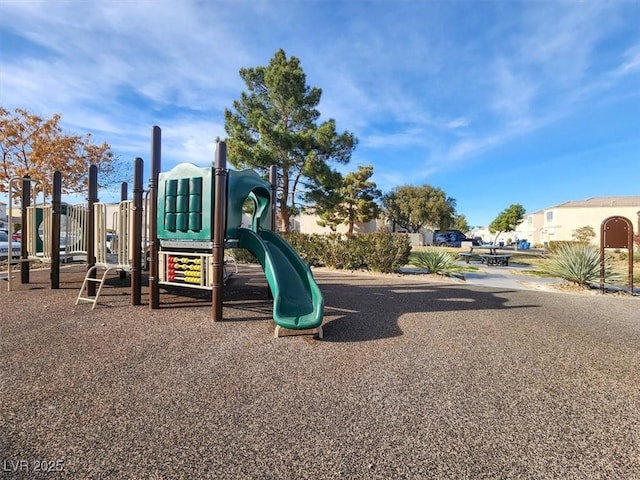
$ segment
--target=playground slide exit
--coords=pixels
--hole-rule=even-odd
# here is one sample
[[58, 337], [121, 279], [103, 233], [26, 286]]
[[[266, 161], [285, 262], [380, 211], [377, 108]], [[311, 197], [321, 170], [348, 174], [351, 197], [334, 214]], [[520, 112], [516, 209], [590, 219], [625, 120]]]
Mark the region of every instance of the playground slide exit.
[[324, 300], [321, 292], [308, 265], [302, 260], [294, 249], [281, 237], [276, 233], [269, 230], [259, 230], [258, 233], [241, 227], [238, 231], [239, 247], [249, 250], [258, 260], [262, 267], [274, 298], [273, 311], [274, 322], [281, 327], [289, 329], [310, 329], [320, 327], [323, 318]]

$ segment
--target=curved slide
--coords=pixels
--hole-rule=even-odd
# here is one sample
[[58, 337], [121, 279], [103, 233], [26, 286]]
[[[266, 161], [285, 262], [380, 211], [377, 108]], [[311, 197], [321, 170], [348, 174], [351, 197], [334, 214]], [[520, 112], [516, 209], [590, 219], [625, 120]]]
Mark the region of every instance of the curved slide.
[[324, 299], [308, 265], [302, 260], [294, 249], [279, 235], [269, 230], [261, 230], [257, 233], [245, 228], [238, 228], [239, 247], [249, 250], [258, 260], [262, 267], [274, 298], [273, 311], [273, 318], [276, 325], [289, 329], [313, 329], [321, 326], [323, 318]]

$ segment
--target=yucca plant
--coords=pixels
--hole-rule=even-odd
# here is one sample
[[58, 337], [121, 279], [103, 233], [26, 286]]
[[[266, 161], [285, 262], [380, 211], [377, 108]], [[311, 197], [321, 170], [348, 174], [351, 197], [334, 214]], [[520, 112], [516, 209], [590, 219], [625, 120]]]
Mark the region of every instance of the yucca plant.
[[[589, 244], [574, 242], [576, 243], [567, 243], [558, 245], [553, 255], [549, 258], [544, 260], [541, 264], [542, 269], [552, 275], [566, 280], [583, 287], [586, 287], [591, 282], [599, 281], [601, 266], [600, 253], [597, 247]], [[623, 276], [620, 271], [616, 268], [611, 258], [607, 256], [603, 258], [605, 273], [605, 279], [609, 282], [615, 282], [623, 280]]]
[[433, 248], [427, 248], [426, 250], [415, 253], [411, 255], [410, 264], [420, 268], [426, 269], [430, 273], [448, 276], [454, 275], [464, 269], [456, 263], [456, 256], [446, 251]]

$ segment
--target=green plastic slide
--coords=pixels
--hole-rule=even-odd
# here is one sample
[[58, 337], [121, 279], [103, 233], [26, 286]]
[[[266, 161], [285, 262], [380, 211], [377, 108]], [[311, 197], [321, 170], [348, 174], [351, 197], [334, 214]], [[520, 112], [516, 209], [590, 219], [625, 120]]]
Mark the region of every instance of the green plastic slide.
[[323, 318], [324, 300], [321, 292], [308, 265], [303, 261], [292, 247], [279, 235], [269, 230], [261, 230], [257, 233], [249, 229], [239, 228], [238, 232], [239, 247], [247, 249], [257, 258], [263, 269], [274, 299], [273, 308], [273, 318], [276, 325], [289, 329], [310, 329], [319, 327], [322, 323]]

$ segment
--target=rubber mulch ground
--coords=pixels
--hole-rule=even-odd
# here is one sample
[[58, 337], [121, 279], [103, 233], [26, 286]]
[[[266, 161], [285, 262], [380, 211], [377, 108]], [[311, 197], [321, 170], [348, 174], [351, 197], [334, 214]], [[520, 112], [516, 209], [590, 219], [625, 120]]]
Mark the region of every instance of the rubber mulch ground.
[[426, 281], [420, 278], [315, 271], [326, 303], [323, 341], [304, 335], [275, 338], [264, 276], [259, 268], [244, 265], [225, 291], [224, 322], [212, 323], [210, 301], [204, 293], [162, 291], [160, 310], [148, 309], [146, 285], [143, 290], [143, 306], [130, 306], [128, 281], [115, 277], [104, 291], [101, 305], [92, 312], [88, 303], [74, 306], [84, 267], [62, 269], [60, 290], [49, 290], [48, 272], [32, 272], [31, 283], [6, 292], [6, 281], [0, 281], [0, 354], [1, 362], [0, 451], [3, 478], [144, 479], [268, 478], [295, 479], [489, 478], [494, 479], [640, 479], [640, 303], [637, 298], [499, 289]]

